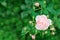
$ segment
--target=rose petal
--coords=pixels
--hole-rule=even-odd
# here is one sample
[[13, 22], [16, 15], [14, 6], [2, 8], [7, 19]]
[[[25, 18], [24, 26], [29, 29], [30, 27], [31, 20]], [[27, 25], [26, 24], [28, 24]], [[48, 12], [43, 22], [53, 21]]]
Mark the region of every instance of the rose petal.
[[49, 25], [52, 25], [52, 21], [49, 19], [48, 18]]

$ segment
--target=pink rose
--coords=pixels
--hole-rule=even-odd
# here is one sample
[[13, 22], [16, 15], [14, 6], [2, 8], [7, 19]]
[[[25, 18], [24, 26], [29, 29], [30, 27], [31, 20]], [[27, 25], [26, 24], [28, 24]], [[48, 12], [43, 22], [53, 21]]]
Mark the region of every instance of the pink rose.
[[37, 30], [45, 30], [50, 26], [48, 25], [52, 25], [51, 21], [52, 22], [51, 20], [46, 17], [48, 16], [43, 15], [39, 15], [37, 16], [36, 17], [36, 26], [35, 26]]

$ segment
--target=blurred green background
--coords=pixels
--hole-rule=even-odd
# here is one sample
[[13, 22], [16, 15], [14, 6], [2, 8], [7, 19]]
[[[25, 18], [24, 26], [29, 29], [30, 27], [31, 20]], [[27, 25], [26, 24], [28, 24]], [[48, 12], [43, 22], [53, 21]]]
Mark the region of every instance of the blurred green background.
[[[0, 40], [32, 40], [31, 36], [30, 35], [30, 34], [35, 35], [36, 33], [36, 37], [35, 40], [60, 40], [60, 0], [0, 0]], [[44, 31], [38, 30], [35, 29], [35, 17], [38, 15], [43, 15], [41, 14], [47, 15], [49, 19], [50, 18], [53, 22], [53, 26], [52, 24], [48, 29]], [[39, 3], [39, 7], [38, 7], [35, 5], [34, 5], [37, 1]], [[54, 30], [50, 30], [53, 28], [54, 28]]]

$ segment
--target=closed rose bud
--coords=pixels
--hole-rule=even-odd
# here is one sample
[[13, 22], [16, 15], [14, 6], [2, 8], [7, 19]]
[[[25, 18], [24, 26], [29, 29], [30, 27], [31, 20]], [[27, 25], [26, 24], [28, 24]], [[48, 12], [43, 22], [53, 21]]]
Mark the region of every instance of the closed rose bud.
[[32, 35], [32, 39], [35, 39], [35, 35]]
[[37, 30], [44, 30], [48, 29], [49, 26], [53, 24], [51, 23], [52, 21], [51, 20], [46, 17], [48, 16], [42, 15], [37, 15], [36, 18], [36, 26], [35, 26]]
[[37, 1], [34, 5], [37, 7], [39, 7], [39, 3]]
[[50, 33], [53, 35], [55, 35], [55, 32]]
[[31, 36], [33, 40], [35, 40], [35, 35], [30, 34], [30, 36]]
[[49, 33], [47, 32], [49, 31], [45, 31], [45, 34]]
[[32, 22], [33, 21], [29, 21], [30, 25]]
[[53, 27], [51, 27], [50, 30], [55, 31], [55, 28]]

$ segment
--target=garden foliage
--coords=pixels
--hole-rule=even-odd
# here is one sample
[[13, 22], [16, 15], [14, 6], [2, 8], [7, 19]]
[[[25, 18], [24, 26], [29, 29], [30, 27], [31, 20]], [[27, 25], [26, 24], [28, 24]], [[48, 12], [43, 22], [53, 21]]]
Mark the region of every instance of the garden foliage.
[[[30, 33], [31, 35], [35, 35], [35, 40], [60, 40], [60, 0], [0, 0], [0, 40], [32, 40], [32, 36], [31, 38]], [[35, 18], [36, 18], [37, 15], [43, 15], [43, 14], [47, 16], [48, 18], [52, 20], [52, 24], [51, 27], [50, 25], [48, 29], [43, 31], [44, 30], [38, 30], [35, 28], [36, 22]], [[39, 6], [38, 7], [34, 4], [37, 3], [39, 3]], [[53, 28], [54, 26], [55, 30], [51, 30], [49, 29]]]

